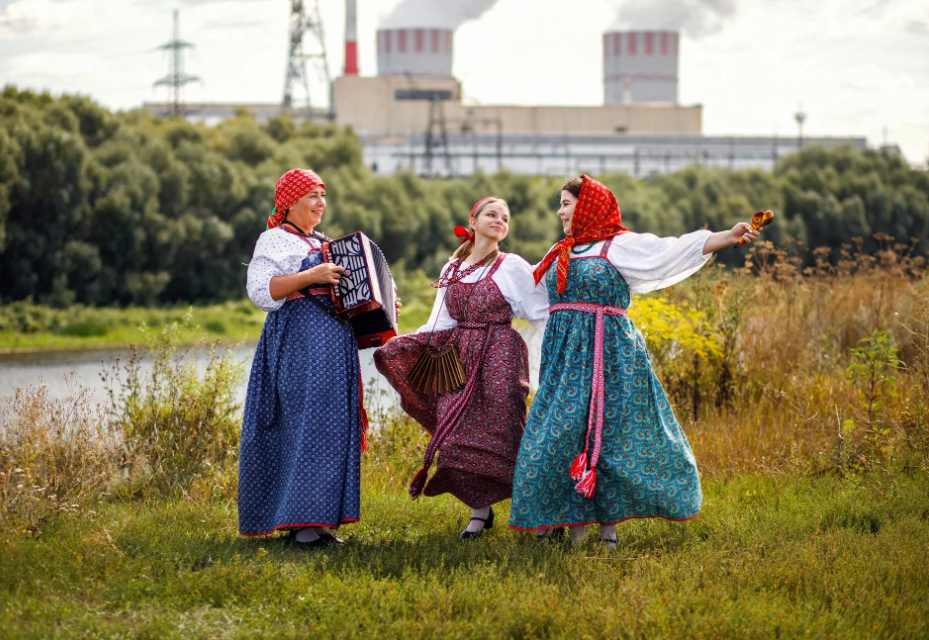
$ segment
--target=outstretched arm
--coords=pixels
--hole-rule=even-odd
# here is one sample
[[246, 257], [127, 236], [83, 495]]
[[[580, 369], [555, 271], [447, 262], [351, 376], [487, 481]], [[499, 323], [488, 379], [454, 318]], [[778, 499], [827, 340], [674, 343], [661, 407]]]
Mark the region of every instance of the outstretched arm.
[[729, 230], [714, 233], [709, 236], [703, 246], [703, 254], [706, 255], [727, 247], [736, 245], [744, 235], [746, 242], [750, 242], [757, 238], [760, 232], [759, 230], [751, 230], [749, 222], [739, 222]]

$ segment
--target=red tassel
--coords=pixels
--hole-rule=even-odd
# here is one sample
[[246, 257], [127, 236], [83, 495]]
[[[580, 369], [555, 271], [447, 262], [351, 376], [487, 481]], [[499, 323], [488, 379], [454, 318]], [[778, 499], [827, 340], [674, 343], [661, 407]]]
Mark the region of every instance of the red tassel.
[[422, 467], [416, 474], [408, 489], [410, 495], [414, 500], [419, 497], [422, 493], [426, 483], [428, 472], [426, 467]]
[[367, 440], [366, 433], [369, 428], [369, 419], [364, 404], [364, 387], [362, 378], [359, 372], [359, 407], [361, 430], [361, 451], [364, 452], [367, 450]]
[[582, 479], [577, 483], [576, 488], [577, 492], [588, 499], [592, 498], [594, 494], [596, 485], [596, 470], [591, 469], [584, 474]]
[[587, 459], [586, 452], [581, 452], [575, 459], [570, 468], [569, 473], [571, 478], [576, 481], [581, 480], [585, 471], [587, 463]]

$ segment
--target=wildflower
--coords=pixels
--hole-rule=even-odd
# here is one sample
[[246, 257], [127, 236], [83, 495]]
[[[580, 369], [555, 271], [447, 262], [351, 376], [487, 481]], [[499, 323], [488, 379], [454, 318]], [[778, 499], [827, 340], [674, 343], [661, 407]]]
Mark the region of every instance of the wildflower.
[[16, 468], [14, 471], [14, 473], [19, 474], [24, 473], [23, 469], [21, 468]]
[[17, 487], [17, 489], [21, 489], [25, 486], [22, 484], [18, 484]]

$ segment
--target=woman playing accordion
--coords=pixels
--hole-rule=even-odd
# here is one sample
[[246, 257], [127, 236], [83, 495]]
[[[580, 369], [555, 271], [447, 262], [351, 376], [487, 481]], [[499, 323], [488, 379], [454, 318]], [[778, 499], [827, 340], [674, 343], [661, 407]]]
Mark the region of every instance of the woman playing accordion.
[[321, 246], [328, 238], [315, 231], [326, 208], [325, 184], [314, 172], [295, 168], [279, 178], [275, 188], [275, 209], [268, 221], [269, 229], [260, 235], [248, 268], [247, 289], [250, 299], [268, 314], [256, 350], [249, 379], [241, 439], [239, 482], [239, 530], [242, 535], [263, 535], [287, 529], [295, 542], [313, 547], [340, 541], [330, 531], [360, 518], [360, 456], [365, 447], [366, 416], [363, 409], [358, 348], [352, 329], [334, 314], [329, 286], [338, 283], [346, 269], [323, 261]]

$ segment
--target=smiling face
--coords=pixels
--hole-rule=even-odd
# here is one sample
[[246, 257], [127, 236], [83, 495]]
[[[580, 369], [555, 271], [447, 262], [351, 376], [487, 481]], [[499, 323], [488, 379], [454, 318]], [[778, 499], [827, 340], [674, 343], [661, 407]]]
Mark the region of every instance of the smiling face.
[[562, 189], [560, 204], [560, 208], [557, 212], [562, 221], [565, 234], [569, 236], [572, 234], [572, 225], [575, 208], [579, 199], [568, 191]]
[[507, 207], [500, 202], [490, 202], [479, 209], [476, 215], [471, 221], [471, 226], [476, 235], [483, 236], [493, 242], [500, 242], [507, 236], [509, 224], [509, 211]]
[[314, 229], [320, 222], [326, 207], [326, 194], [324, 186], [316, 186], [293, 205], [288, 212], [288, 216], [292, 218], [294, 223], [308, 230]]

